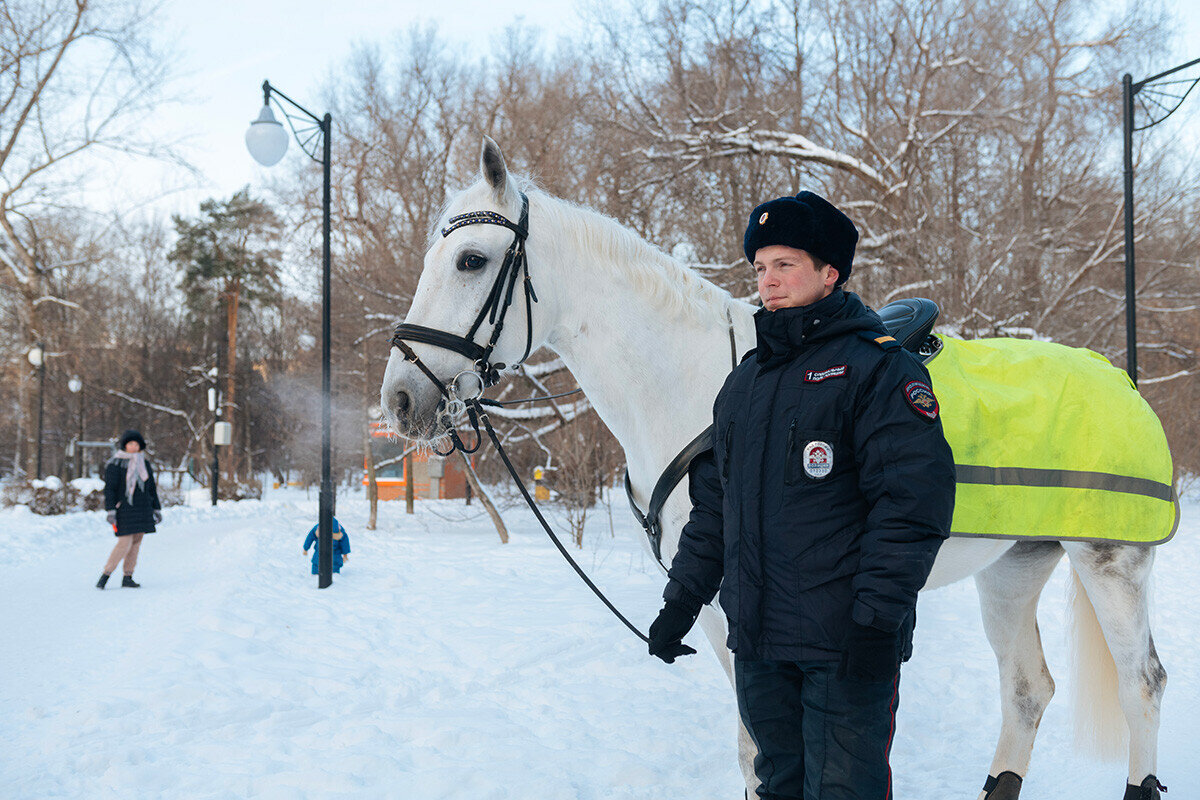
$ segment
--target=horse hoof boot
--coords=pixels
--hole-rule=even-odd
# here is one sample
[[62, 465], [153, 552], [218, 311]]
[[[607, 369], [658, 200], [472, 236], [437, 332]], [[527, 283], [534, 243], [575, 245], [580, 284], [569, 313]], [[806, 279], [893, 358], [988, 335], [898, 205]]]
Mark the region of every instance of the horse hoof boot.
[[1161, 800], [1161, 792], [1166, 792], [1167, 788], [1158, 782], [1158, 779], [1153, 775], [1148, 775], [1139, 785], [1127, 784], [1123, 800]]
[[984, 785], [985, 800], [1018, 800], [1019, 795], [1022, 784], [1022, 777], [1013, 772], [1005, 771], [996, 776], [989, 776]]

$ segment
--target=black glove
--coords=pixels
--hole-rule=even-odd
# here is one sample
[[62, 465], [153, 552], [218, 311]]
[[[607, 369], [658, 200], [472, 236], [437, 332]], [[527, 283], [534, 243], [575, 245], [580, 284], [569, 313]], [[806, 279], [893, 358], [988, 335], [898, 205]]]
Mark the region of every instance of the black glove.
[[156, 525], [161, 523], [163, 516], [161, 510], [155, 509], [153, 512], [153, 520]]
[[699, 610], [676, 601], [667, 601], [649, 629], [649, 653], [670, 664], [678, 657], [696, 653], [695, 649], [683, 644], [681, 640], [693, 626]]
[[116, 510], [111, 510], [107, 512], [106, 518], [109, 525], [111, 526], [116, 524]]
[[844, 643], [837, 677], [861, 682], [874, 683], [893, 680], [900, 665], [899, 637], [897, 632], [889, 632], [852, 622]]

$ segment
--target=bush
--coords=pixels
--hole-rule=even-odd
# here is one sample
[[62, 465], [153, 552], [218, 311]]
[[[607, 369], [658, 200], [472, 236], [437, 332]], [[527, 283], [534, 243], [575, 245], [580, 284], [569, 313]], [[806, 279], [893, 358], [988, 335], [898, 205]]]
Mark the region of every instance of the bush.
[[79, 497], [78, 501], [70, 504], [69, 508], [73, 510], [77, 509], [87, 511], [104, 510], [104, 482], [95, 478], [79, 478], [70, 482], [71, 487], [77, 492]]
[[68, 484], [64, 485], [62, 481], [54, 476], [41, 480], [36, 480], [31, 482], [33, 494], [29, 507], [34, 514], [43, 515], [56, 515], [63, 514], [73, 505], [72, 500], [77, 504], [79, 500], [79, 492]]
[[10, 507], [18, 505], [28, 505], [33, 499], [33, 488], [30, 482], [24, 478], [11, 478], [4, 481], [2, 491], [0, 491], [0, 502], [5, 507]]

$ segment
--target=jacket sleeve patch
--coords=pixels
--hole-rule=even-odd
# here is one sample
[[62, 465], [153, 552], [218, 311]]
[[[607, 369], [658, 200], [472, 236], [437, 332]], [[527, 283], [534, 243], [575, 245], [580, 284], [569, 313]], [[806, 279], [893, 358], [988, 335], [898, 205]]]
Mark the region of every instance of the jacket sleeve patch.
[[939, 406], [935, 396], [930, 386], [922, 381], [911, 381], [906, 384], [904, 391], [905, 398], [910, 407], [918, 416], [931, 421], [937, 418], [939, 411]]

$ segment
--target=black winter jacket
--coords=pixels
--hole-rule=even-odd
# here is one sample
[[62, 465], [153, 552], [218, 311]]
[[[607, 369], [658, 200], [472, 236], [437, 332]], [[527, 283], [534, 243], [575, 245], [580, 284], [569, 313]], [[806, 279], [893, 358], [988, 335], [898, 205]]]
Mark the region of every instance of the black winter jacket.
[[950, 526], [955, 486], [953, 458], [944, 436], [928, 374], [916, 358], [888, 336], [880, 318], [851, 293], [839, 290], [808, 306], [755, 313], [758, 345], [728, 377], [714, 404], [714, 449], [693, 461], [688, 474], [693, 508], [671, 567], [664, 598], [694, 606], [718, 593], [729, 622], [728, 647], [746, 659], [817, 660], [838, 658], [851, 621], [898, 633], [905, 658], [910, 652], [917, 597]]
[[128, 462], [122, 459], [113, 458], [105, 466], [105, 509], [109, 511], [116, 510], [116, 535], [120, 536], [138, 533], [155, 533], [154, 511], [161, 509], [157, 493], [153, 467], [147, 458], [146, 465], [148, 476], [142, 488], [135, 488], [131, 504], [126, 498], [126, 469]]

